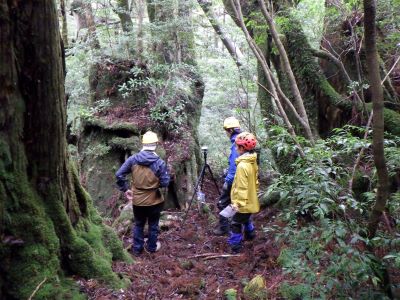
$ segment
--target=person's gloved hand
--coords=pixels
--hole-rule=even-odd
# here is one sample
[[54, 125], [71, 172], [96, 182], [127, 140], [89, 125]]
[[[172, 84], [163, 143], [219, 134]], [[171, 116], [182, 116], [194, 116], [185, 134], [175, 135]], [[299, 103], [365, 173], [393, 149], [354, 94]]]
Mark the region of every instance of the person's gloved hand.
[[128, 190], [124, 192], [126, 193], [124, 193], [126, 198], [130, 201], [134, 200], [133, 199], [133, 194], [132, 190], [128, 189]]
[[233, 203], [231, 204], [230, 204], [233, 210], [237, 212], [239, 209], [237, 205]]
[[224, 190], [228, 190], [228, 183], [225, 181], [222, 188]]

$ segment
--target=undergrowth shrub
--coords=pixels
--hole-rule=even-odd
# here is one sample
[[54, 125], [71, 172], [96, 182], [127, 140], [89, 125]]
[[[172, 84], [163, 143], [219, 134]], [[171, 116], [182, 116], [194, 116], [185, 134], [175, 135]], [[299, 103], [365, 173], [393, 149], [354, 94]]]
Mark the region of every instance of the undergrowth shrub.
[[[385, 231], [379, 231], [376, 237], [370, 240], [366, 238], [366, 224], [376, 197], [376, 175], [374, 169], [370, 138], [364, 139], [364, 129], [353, 126], [348, 126], [335, 130], [331, 138], [317, 141], [315, 146], [309, 145], [306, 141], [299, 139], [305, 154], [303, 159], [299, 154], [298, 147], [286, 130], [274, 126], [269, 133], [268, 145], [275, 157], [291, 164], [279, 169], [280, 174], [265, 192], [261, 193], [261, 198], [279, 194], [279, 200], [275, 205], [282, 209], [277, 219], [285, 221], [286, 227], [278, 226], [264, 229], [275, 236], [276, 242], [283, 245], [278, 261], [289, 281], [281, 285], [280, 292], [283, 297], [290, 299], [332, 299], [341, 298], [364, 299], [387, 299], [385, 291], [387, 283], [385, 277], [386, 268], [395, 265], [398, 269], [400, 261], [400, 237]], [[362, 148], [365, 148], [358, 170], [361, 175], [369, 178], [370, 184], [364, 194], [363, 201], [357, 200], [348, 185], [357, 156]], [[399, 148], [400, 142], [397, 137], [385, 136], [385, 151], [389, 172], [394, 176], [399, 173], [400, 161]], [[392, 194], [388, 202], [388, 213], [394, 224], [400, 224], [399, 192]]]

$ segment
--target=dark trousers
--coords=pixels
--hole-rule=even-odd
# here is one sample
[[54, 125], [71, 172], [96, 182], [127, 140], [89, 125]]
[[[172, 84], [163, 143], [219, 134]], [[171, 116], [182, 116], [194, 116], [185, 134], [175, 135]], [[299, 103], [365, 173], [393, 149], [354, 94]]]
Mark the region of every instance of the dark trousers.
[[241, 249], [241, 245], [243, 238], [242, 232], [244, 228], [245, 239], [253, 239], [255, 235], [255, 229], [253, 224], [251, 220], [251, 213], [237, 213], [232, 217], [231, 228], [231, 233], [228, 242], [232, 249], [237, 250]]
[[230, 194], [231, 194], [232, 185], [228, 184], [228, 185], [227, 189], [222, 189], [222, 193], [217, 204], [218, 209], [221, 211], [229, 205], [231, 204], [231, 198]]
[[144, 228], [147, 221], [148, 224], [148, 233], [147, 250], [151, 252], [156, 251], [159, 226], [160, 213], [161, 213], [163, 207], [163, 203], [151, 206], [133, 206], [134, 220], [133, 241], [134, 239], [133, 247], [135, 251], [140, 253], [144, 247]]
[[[232, 185], [228, 185], [227, 189], [222, 189], [222, 191], [221, 195], [217, 204], [219, 211], [221, 211], [231, 204], [231, 199], [230, 195], [232, 187]], [[228, 233], [229, 231], [229, 220], [223, 216], [219, 215], [219, 228], [224, 232]]]

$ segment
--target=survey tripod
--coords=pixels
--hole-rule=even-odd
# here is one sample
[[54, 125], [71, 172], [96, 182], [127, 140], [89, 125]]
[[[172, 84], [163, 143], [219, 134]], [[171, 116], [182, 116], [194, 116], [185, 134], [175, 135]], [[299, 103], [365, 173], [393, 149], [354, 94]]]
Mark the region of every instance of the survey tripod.
[[202, 191], [204, 178], [206, 170], [208, 170], [211, 176], [211, 178], [214, 183], [219, 195], [221, 195], [217, 182], [215, 179], [212, 171], [211, 168], [207, 162], [207, 157], [208, 147], [204, 146], [200, 149], [203, 153], [204, 161], [200, 174], [196, 183], [195, 188], [188, 207], [182, 220], [182, 225], [186, 220], [186, 218], [190, 209], [192, 204], [195, 197], [199, 191], [199, 187], [200, 187], [200, 191]]

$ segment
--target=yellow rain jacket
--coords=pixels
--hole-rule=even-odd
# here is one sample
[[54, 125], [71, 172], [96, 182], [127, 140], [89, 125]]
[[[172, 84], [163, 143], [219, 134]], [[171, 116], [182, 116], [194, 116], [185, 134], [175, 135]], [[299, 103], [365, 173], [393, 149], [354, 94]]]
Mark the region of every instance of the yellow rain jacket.
[[260, 211], [260, 206], [257, 194], [259, 184], [258, 179], [258, 168], [256, 160], [258, 154], [254, 153], [249, 153], [247, 152], [240, 156], [236, 160], [237, 168], [232, 187], [231, 194], [231, 202], [236, 205], [239, 209], [239, 213], [256, 213]]

